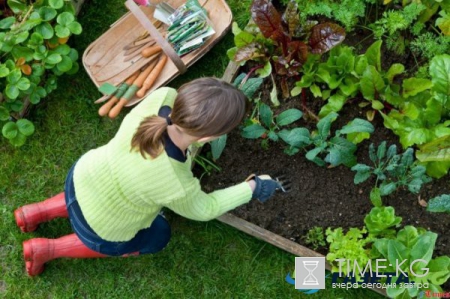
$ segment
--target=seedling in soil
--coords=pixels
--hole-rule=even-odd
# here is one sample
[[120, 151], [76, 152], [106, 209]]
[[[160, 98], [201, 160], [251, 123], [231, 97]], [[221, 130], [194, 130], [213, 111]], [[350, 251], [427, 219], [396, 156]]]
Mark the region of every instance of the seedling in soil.
[[277, 142], [281, 136], [281, 127], [289, 125], [300, 119], [303, 114], [300, 110], [294, 108], [286, 110], [276, 116], [268, 105], [258, 101], [253, 112], [248, 125], [244, 127], [241, 133], [244, 138], [253, 139], [263, 138], [261, 144], [263, 148], [267, 149], [269, 145], [268, 140], [271, 140]]
[[[374, 130], [373, 124], [365, 120], [357, 118], [350, 122], [339, 130], [336, 131], [334, 137], [330, 138], [331, 132], [331, 124], [339, 115], [333, 112], [329, 114], [318, 122], [317, 126], [317, 130], [311, 133], [305, 128], [295, 128], [291, 130], [282, 130], [277, 134], [289, 145], [284, 151], [291, 156], [297, 153], [301, 149], [307, 148], [310, 144], [315, 147], [306, 151], [306, 158], [320, 166], [324, 166], [328, 163], [333, 167], [343, 164], [350, 167], [356, 164], [356, 158], [354, 154], [357, 148], [356, 144], [369, 137]], [[346, 139], [341, 135], [347, 135]]]
[[302, 237], [305, 241], [306, 244], [310, 245], [313, 250], [317, 250], [318, 248], [325, 247], [326, 245], [325, 237], [325, 233], [322, 227], [314, 226], [313, 228], [308, 231], [306, 235]]
[[351, 169], [356, 172], [354, 180], [354, 184], [359, 184], [369, 179], [372, 175], [376, 177], [375, 185], [370, 194], [370, 198], [373, 204], [378, 207], [382, 206], [381, 196], [389, 195], [399, 188], [403, 187], [407, 187], [410, 192], [418, 194], [423, 184], [431, 181], [431, 178], [426, 175], [426, 167], [419, 165], [414, 162], [414, 150], [411, 148], [406, 149], [404, 153], [398, 155], [396, 145], [391, 145], [387, 150], [385, 141], [382, 141], [376, 152], [373, 142], [369, 147], [369, 159], [373, 162], [373, 166], [362, 164], [355, 165]]
[[427, 207], [427, 211], [432, 212], [443, 212], [450, 213], [450, 194], [445, 194], [433, 198], [429, 200]]

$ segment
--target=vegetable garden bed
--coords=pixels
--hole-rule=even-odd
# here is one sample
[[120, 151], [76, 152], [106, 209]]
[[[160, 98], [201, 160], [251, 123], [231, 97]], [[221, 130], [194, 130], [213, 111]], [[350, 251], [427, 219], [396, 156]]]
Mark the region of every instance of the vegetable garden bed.
[[[367, 239], [366, 227], [371, 227], [370, 215], [375, 216], [374, 205], [386, 212], [391, 206], [396, 212], [380, 222], [391, 223], [391, 231], [385, 242], [397, 242], [403, 233], [415, 232], [414, 236], [426, 234], [428, 239], [422, 238], [423, 251], [434, 249], [432, 257], [446, 256], [438, 261], [447, 260], [450, 253], [450, 214], [426, 211], [430, 199], [449, 193], [449, 174], [437, 179], [430, 179], [423, 175], [423, 170], [406, 161], [411, 158], [415, 160], [412, 149], [407, 151], [392, 130], [385, 127], [386, 123], [380, 113], [386, 111], [367, 104], [367, 94], [354, 93], [335, 117], [328, 116], [330, 129], [325, 135], [346, 137], [343, 129], [351, 120], [369, 118], [374, 129], [369, 138], [359, 143], [355, 152], [356, 163], [340, 163], [331, 166], [329, 152], [322, 152], [326, 167], [319, 167], [304, 155], [312, 148], [301, 147], [297, 153], [286, 154], [294, 148], [279, 134], [282, 129], [306, 128], [311, 134], [318, 131], [319, 115], [322, 120], [327, 117], [320, 112], [326, 102], [303, 91], [299, 96], [291, 96], [282, 100], [281, 90], [277, 91], [281, 105], [273, 106], [273, 85], [282, 86], [285, 79], [277, 73], [273, 80], [265, 79], [252, 98], [253, 102], [252, 114], [241, 127], [228, 134], [225, 148], [217, 163], [224, 171], [202, 176], [202, 186], [207, 192], [230, 186], [245, 178], [251, 173], [276, 175], [283, 174], [293, 181], [291, 193], [280, 193], [264, 204], [255, 200], [218, 219], [299, 256], [315, 256], [330, 253], [329, 243], [334, 243], [337, 249], [349, 249], [339, 242], [351, 228], [357, 228], [359, 236], [354, 239], [365, 243], [361, 248], [367, 249], [374, 242], [381, 247], [381, 242]], [[397, 186], [396, 190], [387, 191], [390, 186], [380, 185], [380, 176], [359, 174], [360, 183], [355, 184], [356, 168], [350, 168], [357, 163], [372, 166], [387, 157], [394, 157], [394, 144], [400, 161], [397, 166], [403, 163], [403, 178], [406, 182], [403, 187]], [[232, 61], [223, 78], [231, 83], [241, 73], [251, 73], [255, 68], [255, 64], [248, 63], [241, 67]], [[283, 127], [277, 124], [277, 116], [289, 109], [303, 110], [303, 117]], [[357, 31], [348, 36], [344, 44], [356, 44], [366, 38], [363, 31]], [[395, 59], [388, 58], [383, 45], [380, 62], [382, 69], [388, 69]], [[255, 137], [249, 128], [253, 122], [266, 128], [277, 125]], [[287, 79], [290, 91], [304, 73]], [[401, 61], [407, 67], [414, 65], [410, 55]], [[365, 41], [360, 53], [365, 53], [373, 41]], [[441, 273], [441, 277], [448, 277], [450, 269], [448, 264]], [[204, 170], [197, 166], [195, 172], [200, 176]], [[407, 255], [412, 248], [399, 247]], [[264, 121], [264, 114], [274, 116], [268, 121]], [[450, 290], [450, 282], [441, 286], [446, 290]], [[433, 239], [431, 231], [438, 235], [435, 244]], [[326, 83], [321, 83], [320, 89], [326, 89]], [[383, 196], [373, 195], [381, 190]], [[419, 245], [411, 251], [417, 253]], [[385, 109], [389, 104], [385, 99]], [[279, 142], [274, 142], [270, 134]], [[269, 107], [273, 114], [267, 113]], [[419, 180], [411, 183], [415, 177]], [[242, 82], [237, 82], [242, 88]]]

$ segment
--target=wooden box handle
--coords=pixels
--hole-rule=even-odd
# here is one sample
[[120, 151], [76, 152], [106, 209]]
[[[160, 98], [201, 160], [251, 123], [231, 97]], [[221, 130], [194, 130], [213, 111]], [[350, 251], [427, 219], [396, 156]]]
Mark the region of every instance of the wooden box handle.
[[158, 45], [160, 45], [165, 54], [169, 57], [178, 69], [181, 75], [187, 71], [187, 67], [169, 43], [165, 39], [155, 27], [145, 14], [133, 0], [127, 0], [125, 4], [130, 11], [137, 19], [150, 34], [155, 40]]

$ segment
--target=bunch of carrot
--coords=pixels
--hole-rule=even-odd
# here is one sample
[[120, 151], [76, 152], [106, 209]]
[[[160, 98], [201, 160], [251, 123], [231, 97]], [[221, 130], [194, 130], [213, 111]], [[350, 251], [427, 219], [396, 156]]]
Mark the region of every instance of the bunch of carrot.
[[123, 107], [129, 100], [135, 96], [142, 98], [153, 85], [163, 69], [167, 61], [167, 56], [163, 53], [161, 53], [161, 47], [157, 45], [142, 49], [141, 55], [144, 57], [156, 56], [142, 69], [137, 71], [133, 74], [125, 81], [119, 85], [116, 91], [108, 101], [100, 108], [98, 112], [101, 117], [107, 115], [111, 118], [117, 117]]

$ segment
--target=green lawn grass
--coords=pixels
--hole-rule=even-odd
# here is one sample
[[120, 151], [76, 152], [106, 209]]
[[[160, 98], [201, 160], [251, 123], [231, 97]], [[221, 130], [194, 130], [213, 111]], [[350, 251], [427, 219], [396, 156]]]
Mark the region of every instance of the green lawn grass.
[[[167, 248], [158, 254], [137, 257], [84, 260], [59, 259], [48, 264], [45, 272], [38, 277], [30, 278], [25, 274], [21, 243], [31, 237], [46, 237], [55, 238], [72, 232], [67, 219], [58, 219], [42, 225], [35, 233], [24, 234], [14, 225], [13, 210], [23, 204], [39, 201], [62, 191], [65, 176], [72, 163], [88, 150], [104, 144], [114, 135], [123, 116], [130, 110], [126, 108], [120, 117], [114, 121], [97, 116], [98, 106], [93, 103], [100, 95], [82, 67], [77, 75], [60, 78], [57, 89], [40, 104], [33, 108], [28, 117], [36, 125], [36, 132], [22, 148], [14, 149], [2, 137], [0, 146], [0, 297], [5, 298], [382, 298], [369, 290], [342, 291], [329, 288], [313, 295], [304, 295], [284, 281], [286, 274], [294, 270], [294, 256], [216, 221], [204, 223], [187, 220], [172, 213], [168, 214], [172, 227], [173, 237]], [[105, 1], [91, 0], [85, 3], [79, 18], [84, 30], [81, 36], [75, 37], [69, 42], [80, 51], [80, 61], [83, 50], [113, 23], [122, 14], [126, 11], [122, 1], [116, 0]], [[204, 76], [221, 76], [228, 62], [225, 52], [232, 44], [233, 38], [230, 32], [226, 37], [184, 75], [168, 84], [175, 87], [194, 78]], [[248, 21], [250, 0], [233, 0], [228, 2], [241, 26]]]

